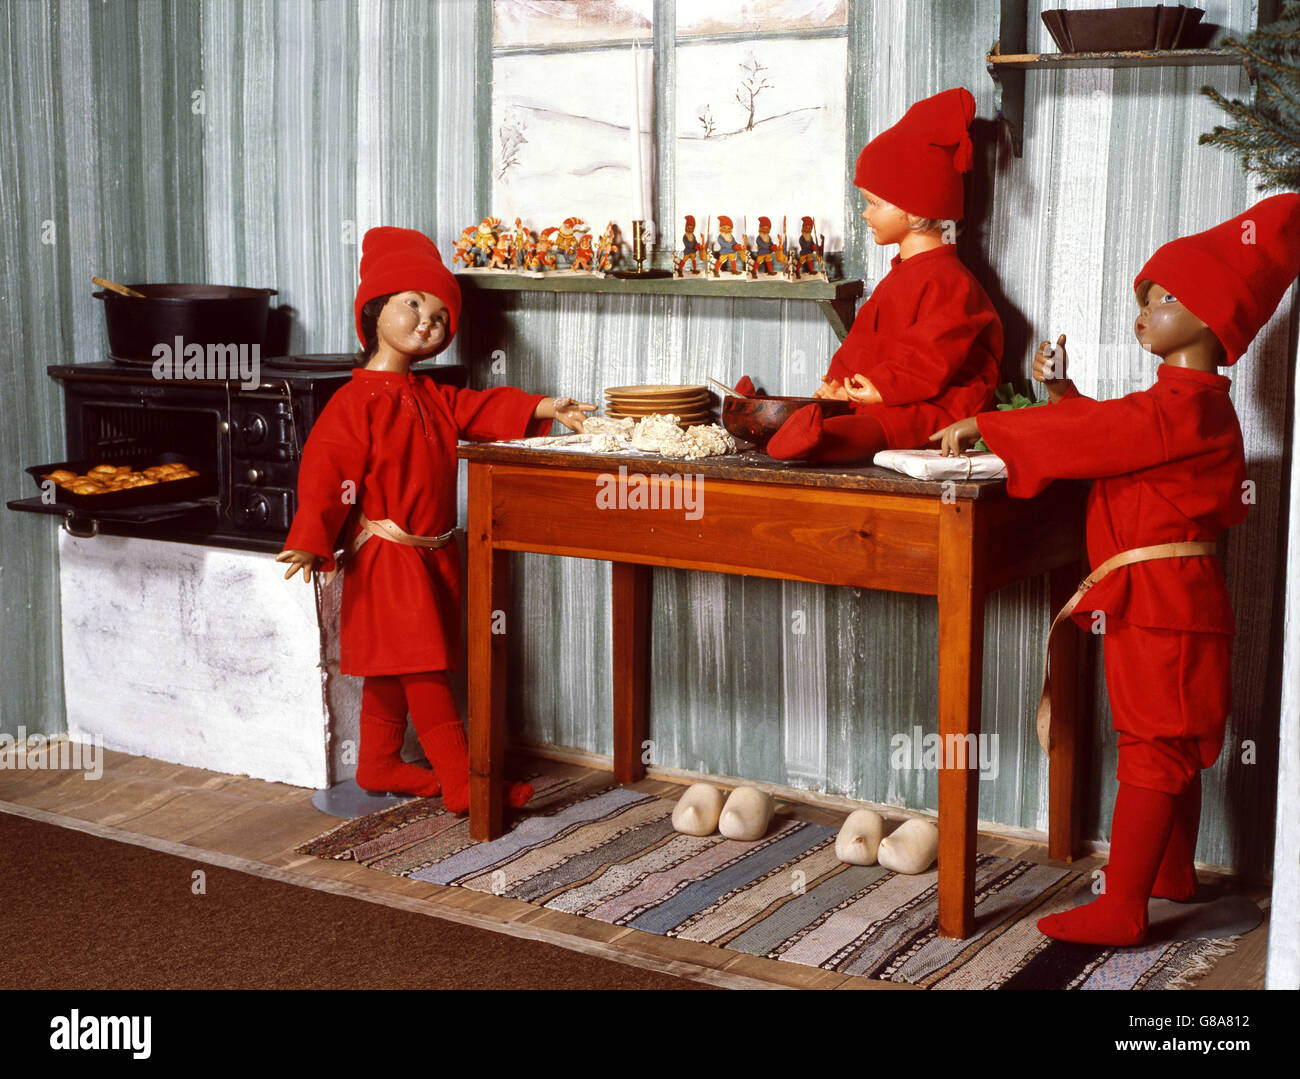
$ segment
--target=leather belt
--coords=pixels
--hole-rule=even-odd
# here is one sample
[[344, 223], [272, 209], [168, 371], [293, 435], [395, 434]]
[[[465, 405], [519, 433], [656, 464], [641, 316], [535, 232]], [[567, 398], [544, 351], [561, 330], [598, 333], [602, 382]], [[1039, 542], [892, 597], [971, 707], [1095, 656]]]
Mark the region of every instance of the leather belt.
[[456, 534], [454, 528], [438, 536], [419, 536], [408, 533], [390, 519], [373, 521], [358, 511], [361, 529], [336, 561], [336, 569], [324, 575], [325, 583], [329, 583], [336, 572], [345, 568], [370, 538], [375, 536], [403, 545], [431, 549], [438, 549], [450, 543]]
[[1043, 686], [1037, 711], [1036, 722], [1038, 740], [1044, 752], [1049, 752], [1051, 747], [1051, 682], [1050, 661], [1052, 640], [1059, 626], [1070, 617], [1088, 590], [1113, 570], [1127, 565], [1160, 559], [1179, 557], [1212, 556], [1217, 553], [1216, 543], [1206, 541], [1180, 541], [1129, 549], [1120, 552], [1103, 562], [1082, 581], [1078, 589], [1057, 614], [1052, 622], [1047, 641], [1047, 654], [1045, 658]]

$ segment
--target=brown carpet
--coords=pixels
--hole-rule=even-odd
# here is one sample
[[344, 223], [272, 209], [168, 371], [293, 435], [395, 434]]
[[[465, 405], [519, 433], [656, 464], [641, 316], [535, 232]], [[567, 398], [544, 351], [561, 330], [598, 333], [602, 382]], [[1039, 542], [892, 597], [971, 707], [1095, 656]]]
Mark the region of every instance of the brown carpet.
[[[711, 986], [531, 941], [347, 897], [286, 884], [0, 812], [0, 905], [8, 931], [0, 936], [0, 989], [703, 989]], [[200, 868], [206, 876], [206, 895], [192, 895], [192, 873]]]

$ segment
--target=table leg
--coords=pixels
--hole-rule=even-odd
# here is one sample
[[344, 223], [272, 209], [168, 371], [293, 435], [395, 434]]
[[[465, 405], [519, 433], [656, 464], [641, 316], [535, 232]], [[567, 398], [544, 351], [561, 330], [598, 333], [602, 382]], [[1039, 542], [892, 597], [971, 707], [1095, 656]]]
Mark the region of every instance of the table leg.
[[645, 767], [642, 761], [643, 743], [648, 735], [648, 724], [652, 567], [633, 563], [612, 562], [612, 627], [614, 738], [613, 762], [615, 782], [632, 783], [645, 777]]
[[[1051, 673], [1052, 747], [1049, 753], [1049, 858], [1071, 861], [1079, 854], [1079, 819], [1076, 811], [1078, 771], [1077, 766], [1079, 701], [1081, 689], [1082, 652], [1088, 642], [1075, 625], [1069, 624], [1058, 628], [1050, 650]], [[1069, 563], [1050, 572], [1051, 618], [1069, 600], [1086, 571], [1076, 563]]]
[[984, 592], [979, 570], [984, 558], [978, 546], [982, 539], [973, 502], [955, 502], [941, 507], [938, 594], [939, 650], [938, 723], [944, 765], [963, 763], [963, 767], [941, 767], [938, 779], [939, 848], [938, 863], [938, 930], [941, 937], [964, 939], [973, 934], [979, 768], [977, 743], [981, 724]]
[[467, 600], [468, 667], [468, 733], [470, 768], [470, 838], [478, 842], [499, 837], [503, 830], [502, 786], [504, 773], [506, 642], [508, 629], [508, 554], [492, 547], [491, 478], [490, 466], [470, 463], [468, 480], [469, 494]]

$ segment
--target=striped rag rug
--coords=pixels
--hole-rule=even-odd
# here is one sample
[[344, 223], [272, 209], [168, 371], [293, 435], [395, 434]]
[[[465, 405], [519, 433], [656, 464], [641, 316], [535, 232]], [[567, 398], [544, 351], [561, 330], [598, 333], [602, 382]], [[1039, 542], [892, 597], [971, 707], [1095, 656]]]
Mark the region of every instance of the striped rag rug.
[[467, 818], [446, 813], [438, 799], [418, 799], [348, 822], [297, 848], [301, 854], [356, 862], [394, 875], [501, 895], [591, 919], [786, 962], [938, 989], [1153, 989], [1186, 987], [1236, 946], [1232, 941], [1200, 939], [1113, 949], [1051, 941], [1036, 930], [1037, 918], [1088, 900], [1090, 879], [1085, 874], [983, 854], [976, 859], [976, 935], [961, 942], [937, 936], [937, 870], [914, 876], [840, 862], [833, 851], [837, 829], [778, 815], [764, 838], [754, 842], [680, 835], [670, 825], [674, 801], [622, 787], [597, 787], [569, 777], [533, 778], [537, 793], [512, 830], [497, 840], [476, 844], [469, 839]]

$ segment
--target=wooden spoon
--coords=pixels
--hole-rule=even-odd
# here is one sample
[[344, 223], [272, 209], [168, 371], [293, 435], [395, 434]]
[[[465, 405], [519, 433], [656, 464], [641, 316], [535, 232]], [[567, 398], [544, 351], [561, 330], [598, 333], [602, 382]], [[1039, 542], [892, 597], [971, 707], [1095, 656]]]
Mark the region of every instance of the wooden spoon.
[[745, 395], [739, 393], [732, 388], [727, 386], [718, 380], [706, 375], [707, 380], [719, 388], [723, 390], [725, 394], [745, 399]]
[[124, 296], [135, 298], [147, 298], [144, 294], [136, 290], [109, 280], [99, 277], [92, 277], [92, 283], [106, 289]]

